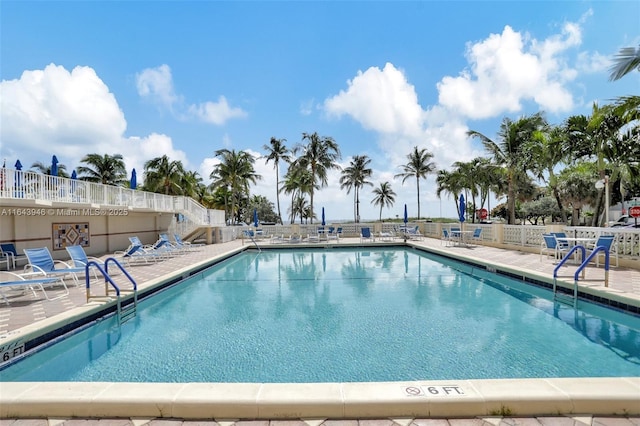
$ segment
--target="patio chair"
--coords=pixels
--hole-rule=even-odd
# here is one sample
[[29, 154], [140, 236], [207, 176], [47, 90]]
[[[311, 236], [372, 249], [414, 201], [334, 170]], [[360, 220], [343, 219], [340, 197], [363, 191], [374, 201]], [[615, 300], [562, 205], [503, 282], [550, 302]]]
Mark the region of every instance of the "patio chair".
[[559, 244], [554, 234], [543, 234], [543, 241], [541, 242], [540, 257], [540, 261], [542, 261], [542, 255], [545, 254], [548, 256], [553, 255], [555, 260], [559, 260], [563, 256], [559, 256], [564, 252], [565, 253], [569, 251], [569, 248]]
[[388, 242], [393, 241], [394, 235], [394, 233], [390, 232], [379, 231], [379, 237], [380, 241], [386, 241]]
[[3, 260], [0, 260], [0, 262], [6, 262], [7, 266], [8, 270], [11, 263], [12, 269], [15, 269], [18, 261], [23, 260], [28, 260], [24, 254], [19, 254], [16, 249], [15, 245], [12, 243], [2, 243], [0, 246], [0, 253], [2, 256]]
[[418, 224], [413, 228], [411, 228], [407, 229], [406, 234], [405, 234], [407, 238], [414, 240], [422, 240], [422, 235], [419, 229], [419, 228]]
[[448, 230], [444, 228], [442, 230], [443, 235], [441, 239], [441, 246], [444, 242], [448, 247], [452, 241], [451, 236]]
[[564, 249], [568, 250], [571, 248], [571, 244], [566, 240], [562, 240], [562, 239], [567, 237], [566, 233], [564, 232], [552, 232], [551, 235], [554, 235], [559, 246], [563, 248]]
[[[38, 275], [43, 275], [46, 277], [54, 277], [58, 276], [63, 278], [70, 275], [77, 287], [79, 284], [78, 274], [84, 274], [86, 268], [82, 267], [71, 267], [65, 262], [54, 259], [46, 246], [41, 248], [25, 249], [23, 250], [28, 259], [28, 262], [24, 269], [26, 271], [22, 275], [28, 278], [32, 278]], [[57, 264], [59, 267], [55, 268]]]
[[200, 247], [204, 247], [205, 245], [206, 244], [200, 243], [194, 243], [187, 241], [182, 240], [182, 239], [179, 234], [175, 233], [174, 235], [174, 239], [178, 245], [193, 248]]
[[[1, 272], [2, 276], [2, 281], [0, 281], [0, 295], [7, 306], [10, 305], [9, 301], [4, 292], [5, 290], [18, 289], [24, 290], [29, 289], [33, 294], [35, 298], [37, 296], [35, 289], [40, 289], [47, 300], [56, 300], [66, 296], [69, 294], [69, 290], [61, 276], [53, 277], [46, 277], [44, 276], [28, 278], [22, 275], [11, 272]], [[54, 297], [50, 297], [44, 287], [47, 286], [62, 286], [64, 289], [64, 293]]]
[[336, 231], [336, 228], [333, 226], [329, 226], [328, 229], [328, 231], [326, 235], [327, 241], [332, 240], [336, 240], [336, 242], [339, 241], [339, 235]]
[[[161, 258], [166, 259], [170, 258], [171, 253], [166, 246], [166, 241], [161, 238], [153, 244], [149, 245], [144, 245], [141, 241], [138, 236], [133, 236], [129, 238], [130, 243], [135, 246], [140, 246], [145, 254], [157, 256]], [[139, 250], [138, 253], [142, 253]]]
[[172, 252], [176, 254], [185, 254], [189, 251], [187, 247], [182, 247], [175, 243], [170, 241], [168, 234], [164, 233], [159, 233], [159, 240], [153, 246], [158, 245], [158, 248], [163, 248], [171, 253]]
[[375, 239], [373, 235], [372, 235], [369, 227], [362, 227], [360, 231], [360, 242], [363, 242], [369, 240], [373, 242], [375, 241]]
[[[603, 235], [597, 238], [595, 243], [586, 247], [588, 249], [592, 251], [597, 247], [602, 247], [609, 252], [610, 260], [614, 256], [616, 261], [615, 267], [619, 266], [619, 262], [617, 250], [616, 237], [612, 235]], [[601, 250], [595, 257], [597, 268], [599, 265], [601, 255], [604, 261], [605, 254]]]
[[482, 240], [481, 236], [482, 232], [482, 228], [476, 228], [471, 236], [471, 240], [477, 242], [478, 242]]
[[[67, 251], [70, 256], [73, 267], [86, 269], [87, 264], [91, 261], [97, 263], [100, 267], [104, 268], [104, 262], [100, 259], [93, 257], [87, 256], [87, 255], [83, 247], [78, 245], [64, 247]], [[97, 279], [97, 274], [94, 267], [92, 270], [95, 278]]]
[[142, 263], [146, 264], [153, 263], [166, 259], [167, 258], [163, 254], [147, 250], [140, 244], [136, 243], [132, 243], [128, 248], [123, 251], [118, 251], [114, 252], [114, 256], [119, 258], [128, 266], [135, 264]]

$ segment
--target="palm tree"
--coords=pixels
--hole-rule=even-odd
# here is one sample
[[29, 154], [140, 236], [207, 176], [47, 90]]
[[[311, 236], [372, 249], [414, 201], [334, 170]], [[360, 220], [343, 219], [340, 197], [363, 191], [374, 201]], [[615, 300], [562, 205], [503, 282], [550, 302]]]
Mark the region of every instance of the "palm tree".
[[301, 210], [294, 208], [294, 204], [299, 197], [304, 198], [304, 194], [310, 193], [310, 189], [313, 185], [313, 181], [311, 173], [308, 169], [302, 167], [298, 161], [294, 161], [290, 165], [284, 178], [283, 187], [280, 189], [286, 194], [291, 194], [291, 206], [288, 211], [290, 212], [290, 223], [293, 224], [297, 213], [301, 213]]
[[367, 167], [371, 163], [371, 159], [366, 155], [355, 155], [351, 161], [349, 166], [343, 170], [339, 181], [341, 190], [347, 188], [347, 193], [348, 195], [353, 187], [354, 189], [354, 219], [356, 223], [360, 223], [359, 203], [360, 205], [359, 194], [360, 189], [365, 185], [374, 186], [368, 179], [372, 174], [372, 169]]
[[289, 149], [284, 145], [285, 139], [276, 139], [275, 137], [271, 137], [270, 141], [270, 145], [263, 145], [263, 149], [268, 152], [265, 163], [266, 164], [270, 163], [268, 162], [273, 160], [276, 173], [276, 189], [277, 201], [278, 217], [281, 224], [283, 223], [281, 213], [279, 195], [280, 194], [279, 183], [280, 176], [279, 171], [279, 163], [282, 159], [288, 163], [291, 161], [291, 155]]
[[[31, 164], [31, 169], [35, 169], [36, 172], [41, 173], [47, 175], [51, 175], [51, 164], [46, 164], [38, 161]], [[66, 178], [70, 177], [66, 170], [66, 166], [63, 164], [58, 164], [58, 172], [57, 176]]]
[[[310, 208], [313, 213], [314, 207], [314, 191], [317, 186], [321, 188], [328, 185], [327, 174], [330, 169], [338, 169], [341, 167], [336, 163], [341, 157], [340, 151], [337, 143], [330, 137], [321, 137], [315, 132], [311, 134], [303, 133], [302, 138], [303, 141], [308, 140], [307, 145], [299, 145], [294, 149], [294, 153], [302, 152], [297, 161], [301, 166], [310, 169], [313, 182], [310, 188]], [[314, 215], [310, 215], [312, 224]]]
[[517, 175], [524, 173], [528, 168], [527, 159], [523, 154], [523, 150], [522, 146], [528, 141], [532, 139], [534, 132], [538, 131], [546, 125], [546, 121], [541, 113], [536, 113], [529, 117], [525, 116], [514, 121], [506, 117], [502, 121], [498, 135], [498, 140], [494, 141], [481, 133], [473, 130], [468, 131], [467, 135], [471, 137], [478, 137], [481, 141], [486, 149], [493, 157], [494, 162], [500, 166], [505, 167], [507, 174], [507, 207], [509, 215], [509, 224], [515, 224], [515, 210], [517, 183], [521, 176]]
[[81, 163], [87, 164], [87, 166], [79, 166], [77, 169], [79, 175], [79, 179], [91, 182], [109, 185], [121, 185], [127, 182], [127, 174], [122, 154], [116, 154], [112, 155], [106, 154], [102, 155], [93, 153], [95, 154], [88, 154], [82, 158]]
[[419, 149], [415, 145], [413, 152], [407, 155], [408, 163], [402, 166], [404, 172], [394, 176], [397, 177], [402, 177], [402, 183], [415, 176], [416, 180], [418, 208], [418, 219], [420, 219], [420, 179], [422, 178], [426, 179], [427, 175], [435, 171], [436, 169], [436, 163], [429, 161], [433, 158], [433, 154], [426, 149]]
[[148, 161], [144, 165], [144, 189], [153, 192], [163, 193], [166, 195], [179, 195], [182, 191], [180, 184], [184, 172], [184, 168], [181, 161], [177, 160], [171, 161], [166, 154]]
[[374, 198], [371, 202], [372, 204], [380, 206], [379, 220], [382, 221], [381, 216], [383, 207], [392, 207], [395, 201], [396, 194], [391, 187], [390, 183], [387, 180], [386, 182], [380, 183], [379, 187], [373, 189]]
[[234, 150], [222, 149], [215, 151], [215, 156], [221, 158], [220, 163], [216, 164], [209, 177], [214, 180], [211, 185], [214, 188], [226, 187], [230, 193], [231, 200], [231, 204], [228, 216], [235, 223], [240, 220], [240, 200], [247, 197], [249, 193], [249, 183], [254, 184], [263, 177], [256, 173], [254, 168], [255, 158], [243, 150], [238, 152]]
[[180, 186], [182, 190], [182, 195], [188, 196], [197, 200], [203, 196], [203, 191], [206, 191], [206, 186], [202, 183], [203, 179], [202, 178], [197, 171], [185, 171], [181, 177]]
[[567, 223], [567, 215], [562, 202], [558, 188], [558, 177], [555, 171], [558, 165], [563, 164], [568, 157], [567, 151], [563, 150], [563, 146], [566, 135], [562, 126], [554, 126], [534, 133], [532, 138], [523, 148], [525, 154], [531, 163], [531, 169], [538, 179], [546, 182], [554, 197], [562, 218], [563, 223]]
[[609, 79], [613, 81], [617, 80], [634, 70], [640, 71], [640, 45], [638, 48], [630, 47], [621, 48], [615, 58], [613, 66], [611, 68], [611, 73]]
[[458, 195], [464, 188], [460, 174], [454, 171], [439, 170], [436, 178], [437, 190], [436, 195], [440, 200], [443, 192], [448, 193], [456, 206], [459, 213]]

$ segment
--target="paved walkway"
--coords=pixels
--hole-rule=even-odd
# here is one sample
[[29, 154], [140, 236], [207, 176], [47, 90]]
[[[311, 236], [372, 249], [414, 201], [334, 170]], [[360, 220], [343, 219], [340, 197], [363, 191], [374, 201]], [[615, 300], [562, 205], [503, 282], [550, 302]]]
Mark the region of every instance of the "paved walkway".
[[[564, 416], [528, 417], [495, 417], [464, 419], [379, 419], [375, 420], [355, 419], [338, 420], [280, 421], [190, 421], [159, 419], [19, 419], [0, 419], [0, 426], [54, 426], [62, 424], [70, 426], [117, 426], [149, 424], [153, 426], [196, 426], [201, 425], [240, 426], [428, 426], [453, 425], [632, 425], [640, 426], [640, 417], [601, 417], [584, 415], [575, 417]], [[53, 301], [45, 300], [39, 293], [36, 299], [32, 294], [8, 293], [9, 305], [0, 304], [0, 338], [10, 335], [23, 327], [35, 327], [53, 320], [59, 315], [86, 304], [86, 292], [83, 286], [71, 287], [69, 296]], [[427, 238], [410, 243], [465, 259], [488, 263], [544, 277], [551, 277], [554, 267], [553, 258], [541, 257], [537, 254], [506, 250], [483, 246], [462, 247], [441, 245], [440, 240]], [[135, 266], [128, 269], [139, 283], [147, 283], [168, 275], [174, 275], [179, 271], [198, 263], [242, 249], [247, 242], [237, 240], [228, 243], [205, 246], [200, 250], [154, 264]], [[613, 267], [610, 273], [609, 288], [603, 286], [604, 272], [602, 268], [588, 267], [585, 280], [581, 285], [633, 299], [640, 305], [640, 269], [622, 268]], [[340, 241], [340, 245], [360, 245], [359, 239], [346, 238]], [[570, 266], [560, 274], [571, 282], [574, 269]], [[123, 282], [124, 276], [116, 276], [116, 282]], [[98, 292], [101, 285], [91, 291]]]

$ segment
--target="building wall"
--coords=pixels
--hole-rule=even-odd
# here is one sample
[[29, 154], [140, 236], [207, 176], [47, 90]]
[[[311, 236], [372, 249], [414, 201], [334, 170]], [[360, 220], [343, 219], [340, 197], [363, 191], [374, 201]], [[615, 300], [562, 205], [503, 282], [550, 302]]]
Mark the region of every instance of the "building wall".
[[153, 212], [139, 212], [124, 210], [65, 208], [38, 208], [13, 207], [4, 205], [0, 207], [0, 243], [13, 242], [20, 253], [25, 248], [48, 247], [55, 259], [68, 259], [68, 255], [65, 249], [54, 249], [54, 224], [88, 224], [89, 245], [84, 247], [88, 255], [100, 255], [125, 249], [129, 244], [128, 237], [136, 235], [146, 244], [150, 244], [156, 241], [159, 233], [166, 232], [173, 218], [173, 214]]

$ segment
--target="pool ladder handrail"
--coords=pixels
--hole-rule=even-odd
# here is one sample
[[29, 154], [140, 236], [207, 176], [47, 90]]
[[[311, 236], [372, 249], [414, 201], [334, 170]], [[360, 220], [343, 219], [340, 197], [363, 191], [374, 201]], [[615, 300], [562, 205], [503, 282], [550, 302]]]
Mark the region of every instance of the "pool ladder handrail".
[[586, 248], [581, 245], [576, 245], [561, 259], [554, 269], [553, 278], [553, 289], [554, 299], [558, 297], [557, 290], [557, 274], [559, 269], [572, 255], [577, 250], [581, 250], [583, 262], [579, 265], [574, 274], [573, 303], [575, 309], [577, 307], [578, 291], [578, 282], [580, 274], [581, 273], [583, 280], [585, 277], [585, 270], [584, 270], [591, 260], [597, 255], [599, 251], [603, 251], [605, 255], [605, 262], [604, 266], [605, 272], [605, 276], [604, 281], [605, 287], [608, 287], [610, 259], [609, 251], [604, 247], [598, 246], [586, 257]]
[[254, 238], [254, 236], [250, 231], [244, 230], [243, 233], [246, 236], [253, 242], [259, 252], [261, 252], [261, 250], [259, 246]]
[[[95, 267], [105, 277], [105, 295], [109, 295], [109, 284], [115, 289], [117, 300], [117, 312], [118, 326], [130, 319], [136, 316], [138, 299], [137, 294], [137, 283], [120, 263], [114, 257], [108, 257], [104, 263], [104, 269], [95, 261], [88, 262], [85, 267], [85, 277], [87, 297], [87, 303], [91, 298], [104, 297], [102, 296], [91, 296], [90, 288], [89, 267]], [[108, 272], [109, 263], [114, 263], [129, 280], [134, 288], [131, 290], [120, 289], [110, 276]], [[131, 292], [133, 295], [133, 301], [127, 306], [123, 308], [121, 294], [124, 292]]]

